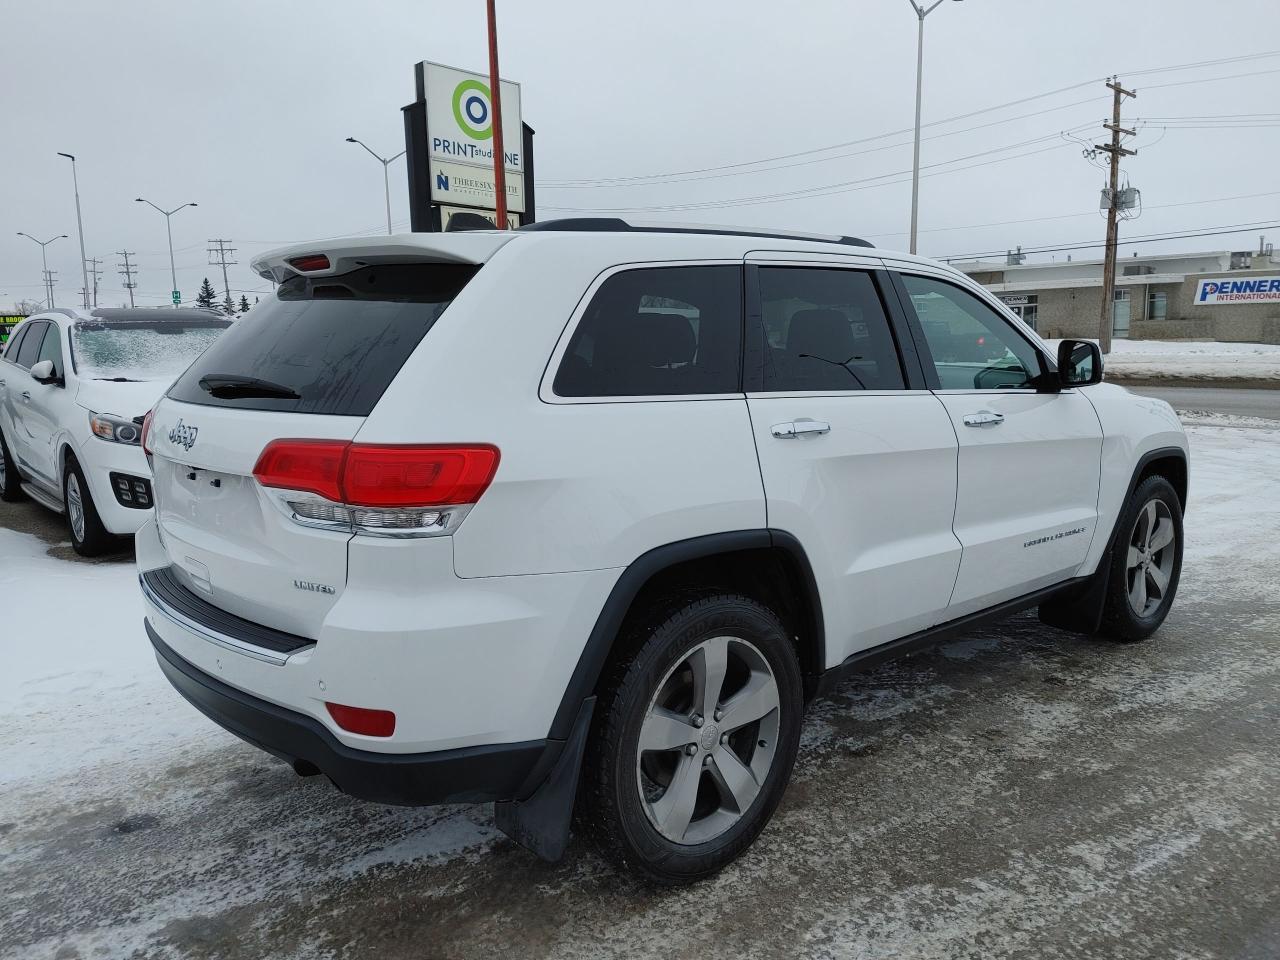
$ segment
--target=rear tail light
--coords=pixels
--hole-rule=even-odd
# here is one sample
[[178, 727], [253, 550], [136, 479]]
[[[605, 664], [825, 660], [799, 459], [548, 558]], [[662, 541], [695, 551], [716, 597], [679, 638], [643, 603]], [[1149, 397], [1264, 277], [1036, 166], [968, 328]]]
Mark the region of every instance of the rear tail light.
[[153, 452], [149, 443], [150, 433], [152, 426], [154, 414], [154, 409], [147, 411], [144, 419], [141, 436], [141, 443], [144, 453], [149, 457]]
[[394, 733], [396, 717], [393, 711], [356, 707], [326, 702], [325, 705], [330, 715], [341, 729], [353, 733], [376, 737], [389, 737]]
[[[346, 442], [286, 439], [273, 441], [262, 451], [253, 474], [264, 487], [287, 491], [283, 503], [300, 522], [386, 536], [425, 536], [451, 533], [491, 483], [501, 457], [497, 448], [486, 444], [437, 445], [377, 445]], [[293, 496], [311, 493], [323, 500]]]

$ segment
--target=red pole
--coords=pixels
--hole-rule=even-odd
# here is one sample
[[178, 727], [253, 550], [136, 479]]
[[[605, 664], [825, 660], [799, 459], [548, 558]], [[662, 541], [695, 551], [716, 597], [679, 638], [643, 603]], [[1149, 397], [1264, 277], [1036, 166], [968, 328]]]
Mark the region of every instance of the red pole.
[[489, 49], [490, 98], [492, 113], [491, 122], [493, 147], [496, 203], [496, 225], [499, 230], [507, 230], [507, 205], [501, 105], [500, 78], [497, 37], [495, 0], [487, 0], [488, 37]]

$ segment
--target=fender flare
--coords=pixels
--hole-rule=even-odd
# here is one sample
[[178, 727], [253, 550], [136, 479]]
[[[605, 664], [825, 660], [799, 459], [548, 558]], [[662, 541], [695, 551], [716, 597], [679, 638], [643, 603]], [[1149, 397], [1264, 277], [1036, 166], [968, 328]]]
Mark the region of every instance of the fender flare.
[[[1040, 606], [1038, 614], [1041, 622], [1062, 629], [1087, 635], [1096, 634], [1101, 624], [1113, 554], [1120, 531], [1120, 517], [1147, 467], [1156, 460], [1175, 458], [1183, 462], [1188, 491], [1190, 486], [1189, 466], [1187, 452], [1179, 447], [1159, 447], [1144, 453], [1138, 460], [1133, 471], [1103, 552], [1093, 573], [1087, 576], [1083, 587], [1078, 591], [1073, 590], [1066, 596], [1056, 597]], [[1186, 506], [1185, 497], [1181, 507], [1185, 516]]]
[[792, 534], [779, 530], [762, 528], [712, 534], [666, 544], [647, 551], [627, 566], [616, 582], [599, 614], [568, 683], [548, 734], [551, 739], [563, 740], [568, 737], [584, 701], [591, 696], [628, 611], [639, 592], [651, 578], [669, 567], [694, 560], [747, 550], [777, 548], [786, 552], [797, 565], [806, 601], [812, 613], [813, 641], [819, 670], [825, 667], [825, 636], [821, 601], [811, 565], [802, 545]]

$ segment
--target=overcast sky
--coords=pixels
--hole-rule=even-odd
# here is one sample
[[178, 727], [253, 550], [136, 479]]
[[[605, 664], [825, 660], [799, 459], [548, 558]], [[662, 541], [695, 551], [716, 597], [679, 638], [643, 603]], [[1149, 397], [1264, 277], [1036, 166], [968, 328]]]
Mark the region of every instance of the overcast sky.
[[[385, 155], [403, 149], [402, 107], [413, 98], [413, 64], [422, 59], [486, 71], [483, 0], [248, 2], [5, 0], [0, 5], [0, 131], [4, 145], [0, 186], [0, 304], [41, 297], [39, 248], [15, 233], [70, 236], [48, 247], [59, 304], [75, 303], [80, 285], [71, 171], [57, 150], [78, 156], [87, 256], [104, 259], [99, 302], [122, 303], [117, 250], [138, 251], [140, 304], [167, 302], [170, 278], [163, 216], [133, 198], [144, 196], [167, 208], [197, 201], [173, 217], [179, 288], [190, 301], [205, 275], [221, 290], [221, 273], [207, 264], [207, 239], [230, 238], [238, 250], [229, 285], [252, 298], [270, 287], [247, 268], [251, 257], [283, 242], [383, 230], [382, 169], [345, 136], [357, 136]], [[731, 223], [857, 234], [887, 248], [907, 248], [911, 136], [881, 137], [912, 125], [916, 20], [907, 0], [652, 0], [640, 3], [575, 0], [498, 0], [503, 75], [522, 84], [525, 121], [534, 126], [540, 219], [594, 210], [680, 207], [628, 214], [684, 222]], [[1124, 169], [1144, 196], [1144, 216], [1122, 227], [1122, 237], [1280, 220], [1280, 55], [1258, 56], [1280, 46], [1280, 4], [1267, 0], [966, 0], [943, 3], [926, 21], [924, 119], [927, 125], [1026, 98], [1026, 102], [924, 129], [920, 252], [938, 257], [1094, 240], [1105, 228], [1096, 210], [1103, 177], [1059, 131], [1096, 139], [1111, 102], [1100, 78], [1117, 72], [1140, 96], [1125, 106], [1125, 118], [1149, 118]], [[1229, 236], [1138, 244], [1122, 253], [1256, 248], [1258, 229]], [[405, 167], [392, 165], [393, 216], [398, 229], [408, 230]], [[680, 175], [619, 185], [555, 186], [558, 182], [657, 175]], [[1249, 58], [1190, 69], [1161, 69], [1232, 57]], [[813, 188], [811, 195], [761, 200]]]

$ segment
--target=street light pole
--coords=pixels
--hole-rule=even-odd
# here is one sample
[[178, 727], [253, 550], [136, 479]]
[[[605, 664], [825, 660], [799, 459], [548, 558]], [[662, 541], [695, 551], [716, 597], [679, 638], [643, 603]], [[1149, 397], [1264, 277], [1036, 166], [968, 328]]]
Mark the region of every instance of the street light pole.
[[88, 277], [80, 200], [78, 190], [78, 179], [76, 171], [76, 157], [68, 153], [58, 152], [57, 155], [67, 158], [71, 161], [73, 176], [78, 233], [81, 256], [82, 274], [84, 286], [84, 306], [87, 311], [90, 307]]
[[50, 310], [54, 307], [53, 291], [48, 269], [45, 248], [57, 239], [67, 238], [67, 235], [58, 235], [46, 241], [41, 241], [26, 233], [19, 231], [17, 235], [25, 237], [40, 245], [42, 253], [42, 272], [47, 294], [47, 305]]
[[171, 267], [171, 291], [177, 293], [176, 271], [174, 257], [170, 219], [173, 214], [186, 207], [195, 207], [199, 205], [193, 201], [167, 211], [148, 200], [139, 197], [134, 201], [147, 203], [165, 216]]
[[918, 40], [913, 163], [910, 238], [910, 253], [917, 253], [921, 123], [923, 62], [924, 22], [926, 17], [942, 4], [943, 0], [935, 0], [928, 8], [913, 0], [908, 0], [918, 18]]
[[392, 225], [389, 192], [389, 176], [388, 169], [390, 163], [404, 155], [406, 151], [401, 152], [389, 158], [384, 158], [370, 149], [366, 144], [356, 138], [348, 137], [345, 141], [360, 145], [372, 156], [382, 164], [384, 169], [384, 188], [386, 207], [387, 233], [392, 234]]

